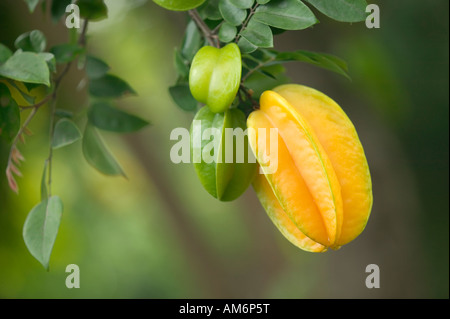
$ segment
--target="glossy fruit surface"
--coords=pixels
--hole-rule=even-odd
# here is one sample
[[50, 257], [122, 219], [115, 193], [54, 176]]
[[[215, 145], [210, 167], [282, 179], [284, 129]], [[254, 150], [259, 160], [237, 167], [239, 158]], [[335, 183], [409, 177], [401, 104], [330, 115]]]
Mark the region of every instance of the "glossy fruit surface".
[[242, 63], [240, 49], [235, 43], [231, 43], [220, 49], [210, 46], [206, 46], [198, 51], [193, 60], [190, 71], [189, 80], [189, 84], [192, 95], [198, 101], [207, 105], [213, 113], [224, 113], [232, 104], [238, 91], [240, 85], [242, 70]]
[[[278, 153], [269, 156], [277, 156], [278, 169], [275, 173], [256, 176], [254, 183], [254, 187], [264, 207], [273, 221], [285, 236], [296, 245], [305, 250], [312, 251], [324, 251], [328, 247], [336, 249], [357, 237], [365, 228], [372, 206], [372, 190], [370, 173], [365, 155], [354, 126], [340, 107], [327, 96], [315, 90], [299, 85], [283, 85], [261, 95], [261, 109], [252, 113], [247, 120], [248, 128], [278, 128]], [[258, 142], [256, 138], [249, 141], [263, 170], [266, 168], [260, 159], [268, 149], [267, 142]]]
[[204, 188], [214, 197], [222, 201], [232, 201], [239, 197], [249, 186], [255, 174], [257, 165], [255, 161], [250, 162], [248, 154], [252, 155], [248, 145], [248, 139], [246, 135], [237, 136], [233, 135], [233, 131], [238, 132], [245, 132], [245, 116], [239, 109], [231, 109], [224, 113], [213, 113], [206, 106], [199, 110], [194, 119], [191, 129], [191, 142], [192, 158], [196, 172]]
[[153, 0], [155, 3], [166, 9], [174, 11], [185, 11], [196, 8], [205, 2], [205, 0]]

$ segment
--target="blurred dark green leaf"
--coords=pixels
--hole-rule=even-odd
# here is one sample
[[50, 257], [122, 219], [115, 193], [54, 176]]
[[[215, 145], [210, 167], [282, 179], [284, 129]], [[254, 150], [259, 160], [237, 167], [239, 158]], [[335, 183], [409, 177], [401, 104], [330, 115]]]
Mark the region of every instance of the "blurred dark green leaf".
[[44, 34], [39, 30], [34, 30], [20, 35], [15, 41], [15, 47], [18, 49], [22, 49], [23, 51], [38, 52], [42, 52], [45, 50], [46, 46], [46, 39]]
[[186, 111], [195, 111], [197, 108], [198, 104], [197, 102], [192, 95], [190, 91], [189, 86], [188, 84], [178, 84], [180, 85], [176, 85], [169, 88], [169, 92], [172, 98], [177, 105], [182, 109]]
[[28, 6], [30, 13], [33, 13], [40, 0], [24, 0]]
[[[16, 86], [16, 82], [10, 79], [7, 79], [6, 81], [19, 92], [20, 95], [31, 105], [33, 105], [35, 102], [35, 97], [30, 95], [25, 92], [17, 85]], [[30, 90], [27, 87], [28, 91]], [[25, 83], [24, 83], [25, 85], [27, 84]]]
[[180, 76], [183, 78], [187, 78], [189, 74], [189, 68], [185, 60], [180, 51], [176, 48], [174, 51], [174, 65], [177, 72], [179, 76]]
[[319, 67], [329, 70], [342, 75], [349, 79], [348, 68], [346, 62], [339, 58], [335, 56], [329, 54], [312, 52], [303, 50], [299, 50], [294, 52], [282, 52], [277, 54], [275, 63], [280, 63], [295, 61], [305, 62], [313, 65]]
[[61, 109], [56, 109], [55, 111], [55, 115], [61, 118], [71, 118], [73, 117], [73, 113], [69, 111]]
[[102, 60], [98, 58], [88, 55], [86, 59], [86, 70], [87, 76], [91, 79], [96, 79], [101, 77], [105, 75], [110, 69], [109, 65], [107, 64]]
[[103, 141], [103, 140], [95, 128], [95, 127], [87, 123], [83, 138], [82, 147], [84, 156], [87, 162], [96, 169], [100, 172], [106, 175], [110, 175], [114, 176], [121, 175], [125, 177], [125, 175], [121, 167], [116, 160]]
[[[254, 72], [246, 79], [245, 84], [248, 88], [254, 91], [253, 98], [259, 98], [262, 93], [267, 90], [270, 90], [279, 85], [284, 84], [289, 82], [289, 78], [285, 75], [285, 68], [281, 65], [271, 65], [261, 69], [261, 72]], [[269, 73], [272, 76], [268, 76]]]
[[72, 3], [72, 0], [52, 0], [51, 6], [50, 10], [51, 12], [52, 21], [56, 23], [57, 22], [65, 15], [66, 11], [65, 11], [67, 6]]
[[47, 185], [46, 180], [47, 182], [47, 174], [48, 160], [46, 160], [44, 164], [44, 167], [41, 179], [41, 201], [43, 201], [48, 198], [48, 194]]
[[90, 80], [89, 89], [89, 93], [93, 96], [97, 97], [112, 98], [118, 98], [130, 94], [136, 94], [129, 84], [122, 79], [116, 76], [109, 74], [102, 76], [102, 77]]
[[66, 118], [62, 118], [56, 123], [55, 128], [52, 144], [52, 149], [57, 149], [71, 144], [75, 142], [81, 138], [81, 134], [78, 128], [75, 123], [70, 120]]
[[61, 199], [57, 196], [53, 196], [44, 200], [33, 208], [28, 215], [23, 228], [23, 235], [26, 246], [30, 252], [44, 267], [47, 271], [49, 268], [49, 263], [51, 254], [57, 235], [60, 224], [63, 208]]
[[241, 9], [237, 7], [231, 3], [231, 0], [220, 0], [219, 5], [219, 9], [222, 16], [227, 22], [235, 26], [242, 24], [247, 16], [247, 12], [245, 9]]
[[118, 109], [113, 107], [107, 103], [103, 102], [98, 102], [91, 106], [88, 112], [88, 118], [90, 123], [96, 127], [100, 129], [120, 133], [126, 133], [138, 131], [149, 124], [148, 122], [134, 115], [130, 114]]
[[79, 7], [80, 11], [80, 16], [89, 20], [96, 21], [98, 21], [107, 18], [108, 14], [108, 10], [103, 0], [78, 0], [78, 2], [76, 3]]
[[4, 63], [5, 62], [11, 57], [13, 53], [9, 48], [4, 45], [0, 43], [0, 64]]
[[42, 56], [47, 63], [48, 67], [51, 73], [52, 72], [56, 72], [56, 61], [55, 57], [52, 53], [46, 52], [37, 53], [41, 56]]
[[298, 0], [274, 0], [264, 5], [260, 5], [256, 10], [253, 18], [261, 22], [274, 27], [289, 30], [300, 30], [305, 29], [317, 23], [317, 19], [310, 9], [304, 4]]
[[50, 52], [55, 56], [56, 62], [56, 63], [61, 64], [67, 63], [72, 61], [76, 59], [78, 55], [82, 53], [85, 50], [77, 44], [73, 44], [65, 43], [66, 44], [62, 44], [54, 46], [50, 49]]
[[30, 83], [44, 84], [50, 87], [50, 75], [49, 68], [45, 59], [38, 54], [31, 52], [17, 52], [7, 60], [4, 64], [0, 65], [0, 75], [13, 80]]
[[11, 143], [17, 134], [20, 128], [20, 111], [18, 106], [12, 97], [8, 88], [4, 83], [0, 83], [0, 135], [7, 143]]
[[185, 59], [191, 62], [195, 55], [201, 47], [203, 42], [202, 40], [202, 36], [199, 31], [194, 21], [190, 20], [187, 26], [181, 49], [181, 53]]
[[358, 22], [363, 21], [367, 18], [366, 9], [367, 5], [368, 5], [366, 0], [305, 0], [316, 8], [321, 12], [327, 16], [335, 20], [342, 22]]

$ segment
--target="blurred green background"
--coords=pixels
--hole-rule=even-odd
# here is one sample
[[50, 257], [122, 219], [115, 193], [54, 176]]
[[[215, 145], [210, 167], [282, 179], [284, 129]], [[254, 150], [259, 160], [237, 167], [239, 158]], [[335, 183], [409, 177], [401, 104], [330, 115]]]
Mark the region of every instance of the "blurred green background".
[[[110, 63], [113, 73], [125, 78], [140, 95], [119, 101], [123, 108], [147, 118], [153, 125], [138, 133], [121, 137], [111, 134], [103, 134], [127, 173], [129, 179], [104, 177], [85, 163], [79, 142], [65, 149], [55, 151], [53, 190], [64, 202], [64, 214], [48, 272], [28, 253], [22, 238], [22, 227], [28, 213], [39, 200], [40, 179], [48, 147], [48, 110], [41, 110], [30, 126], [34, 134], [21, 149], [27, 161], [21, 166], [24, 177], [19, 180], [19, 196], [9, 190], [5, 176], [0, 178], [0, 298], [449, 298], [448, 116], [449, 1], [393, 0], [375, 1], [381, 8], [381, 28], [368, 30], [363, 23], [351, 25], [334, 22], [319, 14], [320, 24], [305, 31], [285, 33], [275, 38], [275, 46], [280, 50], [314, 50], [338, 55], [348, 62], [352, 80], [303, 64], [288, 64], [288, 72], [293, 81], [319, 89], [337, 101], [353, 120], [366, 151], [373, 179], [374, 205], [369, 223], [361, 236], [340, 250], [319, 254], [303, 252], [287, 242], [270, 222], [250, 188], [243, 197], [232, 203], [219, 203], [204, 191], [191, 165], [170, 163], [169, 152], [175, 142], [168, 139], [171, 129], [189, 126], [194, 115], [177, 109], [166, 89], [174, 83], [173, 51], [181, 42], [186, 18], [185, 14], [166, 11], [149, 1], [141, 0], [123, 1], [107, 1], [110, 19], [90, 25], [88, 43], [89, 51]], [[39, 28], [46, 34], [49, 46], [67, 41], [68, 33], [62, 24], [56, 25], [39, 9], [31, 16], [23, 0], [0, 0], [0, 42], [12, 48], [16, 37], [26, 31]], [[82, 109], [89, 102], [84, 88], [78, 86], [85, 74], [73, 67], [63, 83], [58, 101], [59, 107], [74, 111]], [[381, 289], [367, 289], [365, 267], [373, 263], [379, 265], [381, 273]], [[76, 264], [80, 267], [81, 289], [67, 289], [65, 284], [67, 264]], [[9, 145], [0, 144], [0, 172], [5, 170]]]

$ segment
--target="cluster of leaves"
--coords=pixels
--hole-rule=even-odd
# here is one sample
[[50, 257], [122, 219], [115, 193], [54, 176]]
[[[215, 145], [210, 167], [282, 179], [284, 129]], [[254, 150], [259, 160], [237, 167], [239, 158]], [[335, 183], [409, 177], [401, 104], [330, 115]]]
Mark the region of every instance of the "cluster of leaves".
[[[18, 187], [14, 175], [21, 176], [19, 166], [24, 159], [18, 148], [19, 142], [24, 142], [26, 135], [31, 135], [28, 125], [40, 108], [48, 106], [50, 118], [49, 156], [45, 161], [41, 184], [41, 201], [30, 211], [24, 225], [23, 234], [26, 245], [32, 255], [48, 270], [49, 261], [60, 223], [63, 207], [61, 199], [57, 196], [53, 196], [51, 191], [52, 155], [55, 150], [82, 140], [82, 152], [87, 162], [100, 172], [107, 175], [125, 175], [123, 170], [102, 139], [99, 130], [121, 133], [135, 132], [148, 124], [145, 120], [121, 110], [114, 105], [114, 100], [135, 93], [126, 81], [110, 73], [110, 68], [104, 61], [87, 53], [86, 46], [86, 33], [89, 20], [102, 20], [107, 17], [107, 7], [102, 0], [79, 0], [75, 2], [78, 6], [83, 23], [82, 31], [78, 32], [74, 29], [70, 29], [70, 41], [48, 48], [45, 35], [40, 30], [33, 30], [19, 36], [14, 43], [15, 52], [0, 42], [0, 138], [11, 146], [6, 172], [7, 178], [11, 189], [18, 193]], [[90, 97], [88, 106], [81, 108], [74, 113], [57, 107], [56, 98], [61, 81], [74, 63], [81, 69], [85, 69]], [[46, 12], [49, 1], [52, 21], [56, 23], [66, 16], [66, 7], [71, 4], [72, 0], [41, 1], [42, 10]], [[25, 0], [32, 14], [40, 0]], [[21, 124], [21, 114], [29, 114]], [[79, 124], [84, 125], [84, 130], [79, 129]]]
[[311, 27], [319, 22], [313, 10], [317, 10], [326, 16], [337, 21], [353, 23], [365, 20], [367, 3], [365, 0], [226, 0], [207, 0], [202, 6], [188, 12], [190, 19], [187, 25], [183, 42], [180, 49], [175, 49], [175, 65], [178, 75], [177, 83], [168, 90], [177, 105], [185, 111], [195, 111], [199, 108], [197, 102], [190, 93], [188, 83], [189, 70], [193, 58], [198, 50], [205, 45], [220, 47], [232, 42], [237, 43], [241, 50], [243, 63], [242, 85], [235, 102], [237, 106], [247, 114], [253, 110], [261, 93], [266, 90], [288, 81], [285, 72], [284, 63], [296, 61], [304, 62], [338, 73], [348, 78], [347, 65], [343, 60], [333, 55], [300, 50], [293, 52], [280, 52], [273, 49], [274, 44], [273, 37], [288, 30], [303, 30]]

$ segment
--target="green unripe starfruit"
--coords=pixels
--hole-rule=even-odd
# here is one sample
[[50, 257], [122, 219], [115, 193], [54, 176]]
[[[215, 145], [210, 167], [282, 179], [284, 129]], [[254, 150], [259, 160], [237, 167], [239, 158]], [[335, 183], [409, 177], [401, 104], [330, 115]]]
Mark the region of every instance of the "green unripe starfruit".
[[153, 0], [155, 3], [166, 9], [174, 11], [185, 11], [196, 8], [197, 7], [201, 5], [206, 1], [204, 0]]
[[230, 109], [223, 113], [213, 113], [206, 106], [199, 110], [195, 117], [191, 127], [191, 141], [192, 159], [197, 174], [204, 188], [214, 197], [222, 201], [231, 201], [236, 199], [245, 192], [253, 179], [257, 169], [256, 159], [254, 157], [248, 143], [248, 137], [246, 133], [246, 119], [244, 113], [237, 109]]
[[192, 95], [198, 101], [207, 105], [213, 113], [224, 113], [230, 106], [235, 98], [240, 86], [242, 71], [242, 63], [240, 49], [235, 43], [231, 43], [220, 49], [210, 46], [206, 46], [198, 51], [193, 60], [189, 77], [189, 84]]

